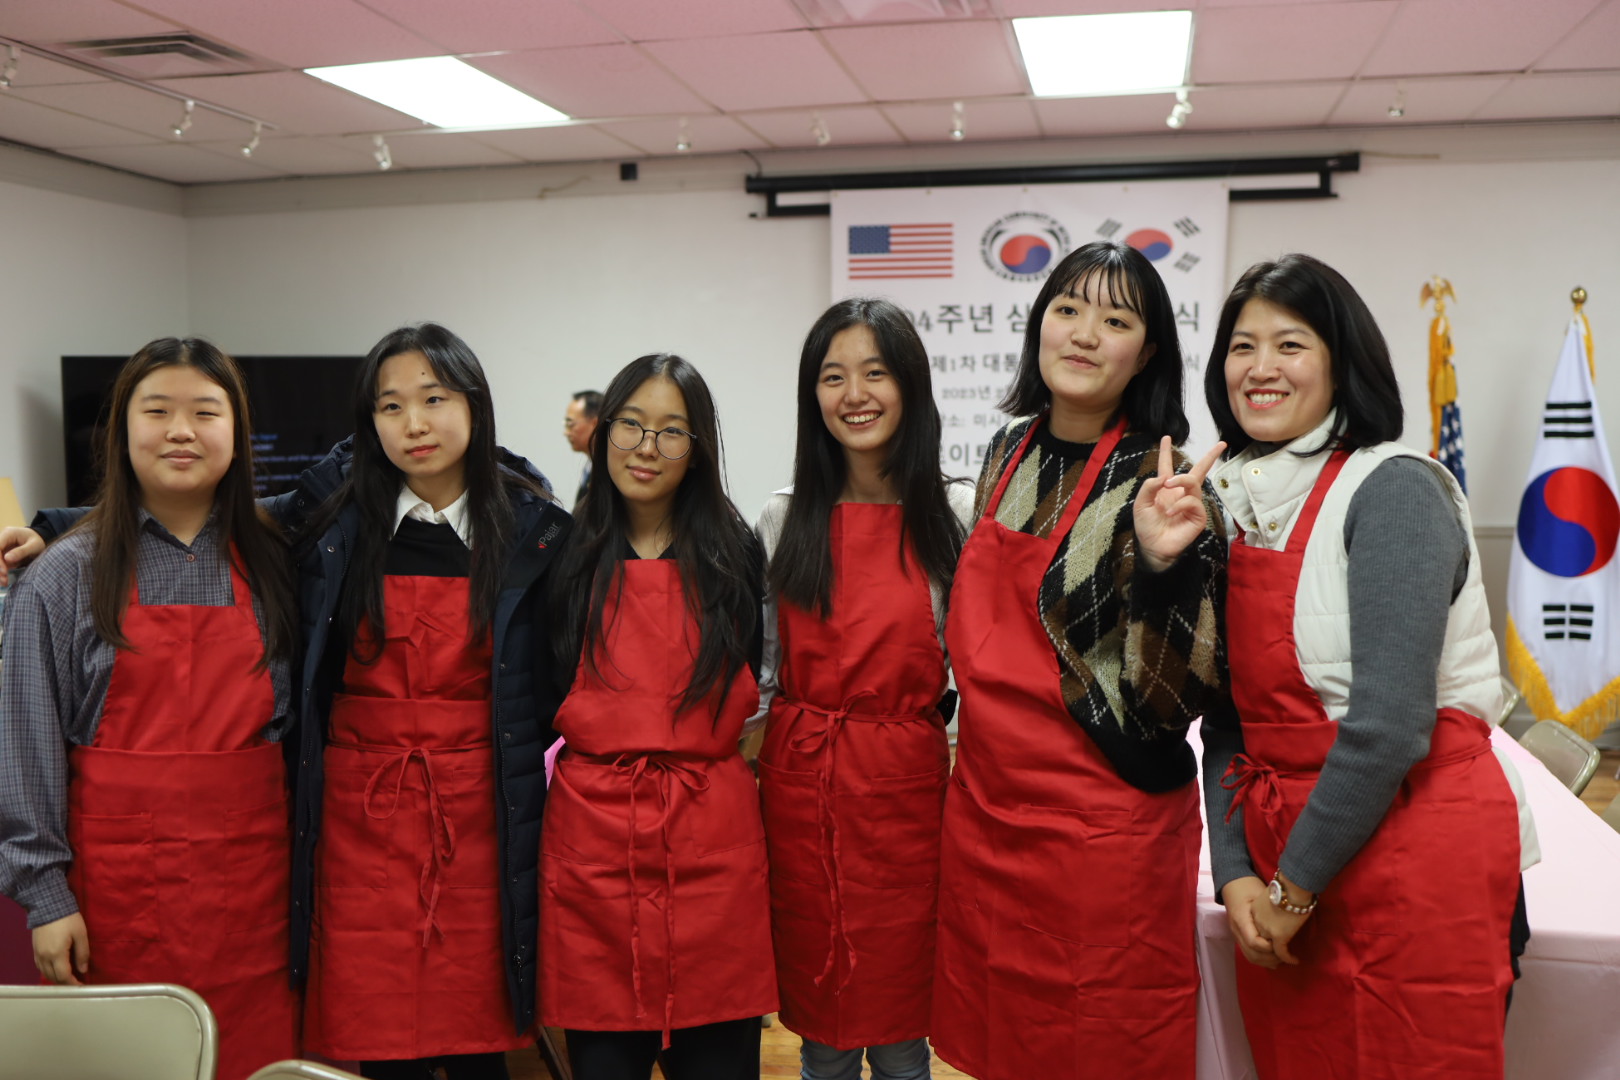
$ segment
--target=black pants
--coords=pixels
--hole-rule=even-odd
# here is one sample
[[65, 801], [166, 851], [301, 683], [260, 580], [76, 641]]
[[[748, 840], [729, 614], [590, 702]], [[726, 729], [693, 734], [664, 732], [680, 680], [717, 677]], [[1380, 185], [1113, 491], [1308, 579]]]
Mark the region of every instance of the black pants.
[[758, 1080], [760, 1073], [761, 1018], [752, 1017], [671, 1031], [671, 1047], [660, 1054], [661, 1031], [606, 1031], [566, 1030], [568, 1057], [575, 1080], [649, 1080], [654, 1062], [659, 1061], [668, 1080]]
[[[1524, 888], [1521, 874], [1515, 909], [1511, 920], [1509, 946], [1510, 964], [1515, 983], [1521, 976], [1519, 960], [1526, 948], [1531, 935], [1527, 917]], [[1507, 996], [1506, 1009], [1511, 1007], [1513, 988], [1510, 984]]]
[[460, 1055], [446, 1055], [429, 1059], [365, 1061], [360, 1063], [360, 1075], [370, 1080], [426, 1080], [437, 1075], [435, 1070], [442, 1067], [448, 1080], [509, 1080], [504, 1053]]

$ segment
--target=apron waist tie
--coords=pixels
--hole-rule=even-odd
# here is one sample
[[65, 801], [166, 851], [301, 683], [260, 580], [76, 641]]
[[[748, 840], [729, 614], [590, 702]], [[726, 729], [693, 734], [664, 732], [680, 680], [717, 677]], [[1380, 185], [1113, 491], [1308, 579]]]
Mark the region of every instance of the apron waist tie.
[[658, 824], [665, 853], [665, 896], [663, 905], [665, 917], [667, 972], [661, 1049], [669, 1050], [676, 979], [674, 901], [676, 882], [675, 862], [669, 858], [669, 826], [672, 794], [670, 779], [675, 778], [688, 790], [700, 792], [709, 789], [708, 772], [692, 759], [669, 753], [623, 753], [613, 760], [613, 767], [628, 774], [630, 782], [630, 815], [627, 848], [627, 865], [630, 881], [632, 983], [637, 1017], [645, 1016], [641, 977], [639, 899], [636, 877], [636, 845], [638, 830], [637, 783], [649, 771], [656, 772], [663, 806]]
[[[817, 807], [819, 824], [826, 841], [822, 846], [823, 871], [828, 883], [828, 895], [833, 917], [830, 924], [826, 958], [822, 971], [814, 978], [814, 985], [820, 987], [833, 970], [840, 941], [849, 958], [849, 964], [834, 992], [840, 993], [852, 976], [858, 961], [848, 930], [841, 884], [841, 837], [834, 806], [833, 786], [836, 742], [843, 725], [859, 701], [876, 695], [876, 689], [867, 688], [849, 697], [835, 710], [800, 701], [785, 698], [786, 704], [824, 719], [820, 726], [802, 732], [789, 742], [790, 749], [800, 754], [820, 754], [817, 764]], [[874, 722], [909, 719], [913, 717], [870, 714], [855, 717]]]
[[[419, 895], [424, 907], [424, 916], [421, 924], [422, 946], [426, 948], [435, 930], [443, 940], [444, 931], [437, 921], [436, 912], [446, 868], [453, 861], [456, 845], [453, 824], [447, 814], [433, 774], [430, 750], [417, 746], [401, 750], [378, 766], [367, 783], [363, 804], [366, 814], [373, 819], [388, 819], [396, 812], [406, 773], [413, 758], [420, 761], [429, 815], [430, 851], [419, 876]], [[379, 786], [390, 769], [394, 770], [393, 790], [386, 811], [379, 812], [373, 805]]]

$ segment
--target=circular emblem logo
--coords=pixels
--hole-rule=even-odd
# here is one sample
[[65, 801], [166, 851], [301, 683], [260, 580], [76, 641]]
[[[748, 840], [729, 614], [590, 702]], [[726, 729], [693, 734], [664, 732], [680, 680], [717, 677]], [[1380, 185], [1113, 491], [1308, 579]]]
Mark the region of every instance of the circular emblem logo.
[[1125, 242], [1142, 253], [1145, 257], [1154, 262], [1162, 260], [1173, 251], [1173, 239], [1163, 231], [1150, 228], [1143, 228], [1133, 232], [1125, 238]]
[[1620, 532], [1620, 507], [1606, 481], [1589, 470], [1571, 466], [1551, 469], [1529, 484], [1521, 501], [1516, 528], [1519, 543], [1529, 560], [1542, 571], [1562, 577], [1580, 577], [1603, 568], [1613, 557]]
[[1037, 212], [1017, 212], [1000, 217], [986, 231], [981, 240], [981, 255], [987, 267], [1003, 279], [1020, 282], [1038, 280], [1046, 275], [1052, 267], [1069, 249], [1069, 236], [1065, 228], [1051, 216]]

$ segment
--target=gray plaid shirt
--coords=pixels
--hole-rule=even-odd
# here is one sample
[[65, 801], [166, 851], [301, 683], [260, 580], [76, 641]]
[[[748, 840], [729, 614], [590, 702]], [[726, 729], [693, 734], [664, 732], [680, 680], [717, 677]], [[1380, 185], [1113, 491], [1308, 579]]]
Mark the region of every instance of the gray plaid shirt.
[[[68, 745], [90, 745], [96, 736], [117, 652], [96, 635], [91, 611], [90, 566], [94, 535], [76, 530], [52, 545], [14, 585], [4, 606], [3, 664], [0, 668], [0, 890], [28, 910], [30, 927], [38, 927], [79, 910], [65, 878], [72, 857], [67, 838]], [[212, 518], [190, 545], [184, 544], [142, 510], [135, 573], [143, 604], [228, 606], [234, 603], [229, 564], [217, 545], [217, 526]], [[265, 737], [277, 741], [291, 724], [291, 683], [288, 662], [277, 660], [269, 666], [276, 705]], [[253, 607], [263, 626], [263, 610], [256, 597]]]

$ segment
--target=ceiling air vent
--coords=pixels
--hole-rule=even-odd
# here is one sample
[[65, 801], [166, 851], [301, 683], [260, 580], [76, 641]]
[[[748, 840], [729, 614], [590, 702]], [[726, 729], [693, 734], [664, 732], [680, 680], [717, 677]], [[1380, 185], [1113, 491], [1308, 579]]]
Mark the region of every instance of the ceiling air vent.
[[191, 33], [178, 33], [92, 40], [63, 43], [55, 47], [61, 53], [102, 66], [110, 67], [141, 78], [167, 78], [194, 75], [219, 75], [264, 70], [268, 65], [236, 49]]

